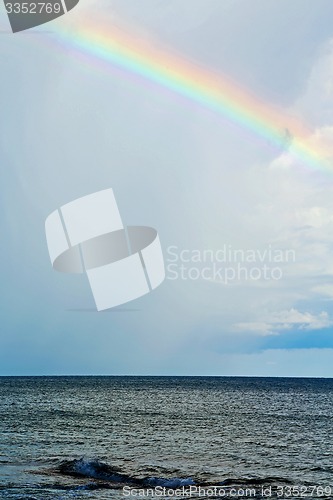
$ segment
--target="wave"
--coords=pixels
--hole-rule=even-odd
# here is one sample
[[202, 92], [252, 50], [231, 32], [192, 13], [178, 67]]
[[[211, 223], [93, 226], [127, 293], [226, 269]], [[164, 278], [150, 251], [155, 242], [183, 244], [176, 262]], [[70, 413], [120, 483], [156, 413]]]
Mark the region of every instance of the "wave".
[[163, 486], [173, 489], [183, 486], [188, 486], [196, 484], [192, 478], [180, 478], [146, 477], [142, 478], [131, 476], [122, 472], [117, 467], [112, 467], [108, 464], [99, 460], [90, 460], [82, 458], [81, 459], [62, 461], [55, 472], [61, 473], [61, 474], [78, 478], [87, 478], [105, 481], [116, 484], [149, 487]]
[[99, 460], [89, 460], [82, 458], [80, 459], [64, 461], [59, 465], [58, 470], [61, 474], [82, 478], [81, 477], [98, 479], [118, 483], [127, 483], [127, 484], [135, 482], [133, 478], [123, 473], [119, 472], [118, 468], [113, 467]]
[[231, 486], [235, 485], [248, 486], [275, 485], [284, 484], [284, 485], [288, 484], [293, 484], [294, 483], [287, 478], [267, 476], [263, 478], [259, 477], [239, 478], [228, 478], [217, 484], [220, 486]]
[[[148, 488], [159, 486], [172, 489], [190, 486], [232, 486], [237, 485], [242, 486], [246, 485], [251, 486], [272, 484], [293, 484], [288, 478], [276, 477], [258, 477], [258, 476], [238, 478], [225, 478], [221, 481], [214, 483], [203, 481], [198, 478], [186, 477], [135, 477], [135, 475], [130, 475], [123, 472], [116, 467], [113, 467], [108, 464], [97, 459], [90, 460], [83, 458], [70, 460], [61, 462], [55, 472], [68, 476], [83, 479], [97, 480], [100, 487], [103, 480], [103, 487], [112, 487], [117, 488], [127, 485], [135, 487]], [[93, 482], [89, 487], [93, 487]]]
[[194, 485], [196, 484], [194, 480], [191, 478], [169, 478], [171, 479], [163, 478], [159, 478], [154, 477], [150, 478], [146, 478], [144, 481], [146, 486], [154, 487], [159, 486], [160, 486], [172, 489]]

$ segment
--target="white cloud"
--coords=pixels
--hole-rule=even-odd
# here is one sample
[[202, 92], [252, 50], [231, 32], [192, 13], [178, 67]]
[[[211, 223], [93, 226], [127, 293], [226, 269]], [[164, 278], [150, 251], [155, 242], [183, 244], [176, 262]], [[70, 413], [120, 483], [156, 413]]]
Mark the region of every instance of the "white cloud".
[[277, 334], [283, 331], [294, 329], [299, 330], [316, 330], [329, 327], [333, 324], [333, 320], [329, 316], [327, 312], [323, 311], [318, 314], [314, 314], [307, 312], [301, 312], [294, 308], [292, 309], [273, 313], [269, 316], [265, 317], [263, 322], [250, 322], [236, 323], [234, 326], [235, 330], [239, 331], [252, 332], [262, 335], [272, 335]]
[[304, 92], [297, 100], [294, 107], [297, 112], [303, 117], [306, 122], [310, 122], [316, 126], [332, 125], [333, 117], [333, 39], [322, 48], [322, 52], [313, 67]]
[[333, 298], [333, 284], [324, 284], [322, 285], [318, 285], [313, 287], [312, 291], [315, 293], [316, 293], [325, 298], [326, 297], [329, 299], [327, 300], [332, 300]]

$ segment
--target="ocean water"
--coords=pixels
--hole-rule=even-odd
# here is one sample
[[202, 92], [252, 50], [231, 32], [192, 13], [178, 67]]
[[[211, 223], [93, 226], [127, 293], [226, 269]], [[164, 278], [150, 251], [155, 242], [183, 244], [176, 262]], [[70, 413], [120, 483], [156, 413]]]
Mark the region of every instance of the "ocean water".
[[2, 377], [0, 381], [0, 498], [22, 500], [152, 498], [153, 493], [159, 498], [189, 498], [190, 487], [192, 498], [247, 498], [333, 498], [333, 379], [298, 379], [215, 377], [46, 377], [17, 378]]

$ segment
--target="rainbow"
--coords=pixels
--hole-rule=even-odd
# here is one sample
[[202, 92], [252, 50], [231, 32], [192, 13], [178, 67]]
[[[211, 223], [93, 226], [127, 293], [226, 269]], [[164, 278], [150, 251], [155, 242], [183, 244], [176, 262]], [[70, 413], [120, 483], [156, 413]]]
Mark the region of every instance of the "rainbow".
[[313, 131], [298, 118], [287, 112], [262, 100], [227, 77], [212, 71], [156, 45], [156, 40], [146, 41], [117, 27], [112, 23], [94, 19], [85, 20], [78, 30], [57, 29], [55, 42], [73, 50], [86, 59], [89, 64], [102, 63], [108, 67], [117, 68], [175, 93], [218, 114], [233, 124], [240, 126], [275, 147], [279, 151], [287, 151], [293, 162], [317, 170], [333, 171], [332, 148], [323, 144], [316, 144]]

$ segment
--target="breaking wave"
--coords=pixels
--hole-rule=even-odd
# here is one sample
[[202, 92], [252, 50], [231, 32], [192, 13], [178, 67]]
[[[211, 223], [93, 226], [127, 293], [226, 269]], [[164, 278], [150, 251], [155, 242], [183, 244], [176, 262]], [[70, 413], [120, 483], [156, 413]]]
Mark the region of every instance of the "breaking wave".
[[[212, 484], [194, 477], [137, 477], [124, 473], [117, 468], [97, 459], [92, 460], [82, 458], [78, 459], [62, 461], [55, 472], [71, 477], [91, 479], [107, 482], [108, 487], [119, 485], [120, 486], [129, 485], [146, 488], [159, 486], [173, 489], [195, 485], [207, 486]], [[225, 478], [215, 483], [216, 486], [247, 485], [272, 484], [280, 484], [278, 483], [291, 484], [287, 478], [277, 477], [247, 477], [245, 478]]]
[[141, 478], [129, 475], [122, 472], [117, 468], [113, 467], [106, 463], [96, 459], [92, 460], [81, 458], [81, 459], [62, 461], [55, 471], [68, 476], [79, 478], [95, 479], [105, 481], [116, 484], [146, 487], [152, 487], [161, 486], [173, 489], [180, 487], [194, 485], [195, 481], [191, 478], [179, 478], [175, 477], [171, 478], [155, 477], [147, 477]]

